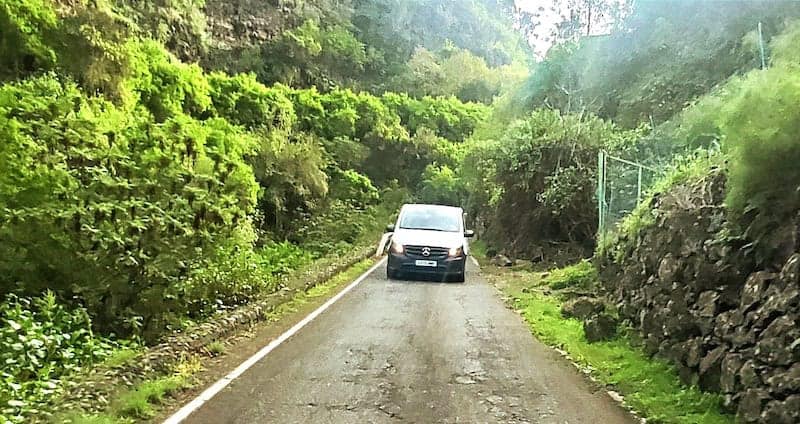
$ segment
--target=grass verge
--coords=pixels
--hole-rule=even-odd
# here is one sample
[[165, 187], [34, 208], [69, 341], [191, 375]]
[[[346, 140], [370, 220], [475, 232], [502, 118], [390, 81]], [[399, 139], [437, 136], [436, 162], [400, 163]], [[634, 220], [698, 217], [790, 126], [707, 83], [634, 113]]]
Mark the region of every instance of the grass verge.
[[369, 269], [375, 263], [374, 259], [368, 258], [359, 262], [325, 282], [317, 285], [304, 292], [300, 292], [290, 300], [274, 308], [271, 312], [267, 314], [266, 321], [276, 321], [288, 314], [296, 312], [303, 306], [315, 299], [332, 295], [335, 290], [345, 283], [350, 282]]
[[702, 392], [695, 387], [684, 386], [680, 381], [675, 369], [665, 361], [658, 358], [651, 358], [638, 348], [633, 346], [630, 339], [623, 335], [609, 342], [588, 343], [585, 338], [582, 324], [579, 320], [562, 318], [560, 311], [560, 301], [531, 288], [529, 284], [538, 280], [535, 273], [517, 271], [510, 273], [492, 270], [487, 276], [502, 290], [513, 299], [514, 307], [526, 320], [533, 334], [542, 342], [566, 351], [575, 362], [592, 370], [592, 375], [600, 382], [612, 386], [625, 397], [625, 402], [639, 414], [651, 423], [712, 424], [734, 423], [733, 416], [722, 413], [722, 400], [720, 396]]

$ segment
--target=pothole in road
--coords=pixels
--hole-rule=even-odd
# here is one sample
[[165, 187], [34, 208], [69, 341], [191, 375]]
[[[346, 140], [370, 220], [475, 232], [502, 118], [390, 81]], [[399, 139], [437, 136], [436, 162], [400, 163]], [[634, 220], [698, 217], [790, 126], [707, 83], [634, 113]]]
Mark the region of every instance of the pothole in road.
[[479, 371], [475, 371], [460, 375], [455, 375], [453, 379], [455, 383], [460, 384], [475, 384], [486, 381], [485, 371], [481, 370]]
[[475, 380], [468, 376], [467, 376], [460, 375], [455, 377], [455, 382], [459, 384], [474, 384], [478, 383]]
[[493, 405], [497, 405], [498, 404], [503, 403], [504, 399], [500, 396], [496, 395], [491, 395], [486, 398], [487, 402], [488, 402]]

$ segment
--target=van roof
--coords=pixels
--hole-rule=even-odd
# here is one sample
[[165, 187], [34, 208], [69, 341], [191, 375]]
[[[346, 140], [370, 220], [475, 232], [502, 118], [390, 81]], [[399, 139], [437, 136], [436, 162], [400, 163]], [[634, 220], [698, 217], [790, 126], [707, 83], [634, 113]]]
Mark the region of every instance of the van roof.
[[404, 204], [401, 209], [424, 209], [437, 208], [455, 210], [462, 211], [460, 210], [464, 210], [460, 207], [432, 204], [418, 204], [414, 203], [410, 204]]

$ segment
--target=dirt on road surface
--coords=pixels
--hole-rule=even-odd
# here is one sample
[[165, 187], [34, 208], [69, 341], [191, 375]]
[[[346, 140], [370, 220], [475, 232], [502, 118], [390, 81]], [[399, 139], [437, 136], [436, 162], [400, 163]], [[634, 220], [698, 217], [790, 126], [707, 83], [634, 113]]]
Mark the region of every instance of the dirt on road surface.
[[189, 417], [187, 423], [599, 423], [636, 423], [633, 417], [612, 401], [604, 391], [595, 389], [563, 358], [534, 339], [520, 316], [505, 307], [496, 290], [485, 282], [471, 263], [466, 283], [390, 281], [385, 278], [385, 265], [380, 267], [358, 286], [292, 337], [247, 371]]

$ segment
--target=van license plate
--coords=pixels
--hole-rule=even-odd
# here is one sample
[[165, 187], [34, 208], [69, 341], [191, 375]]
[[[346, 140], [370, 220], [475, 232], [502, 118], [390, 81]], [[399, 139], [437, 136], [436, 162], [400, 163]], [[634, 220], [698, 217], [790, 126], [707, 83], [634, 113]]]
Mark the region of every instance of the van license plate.
[[437, 267], [437, 262], [435, 261], [421, 260], [416, 260], [415, 263], [416, 266], [425, 267]]

